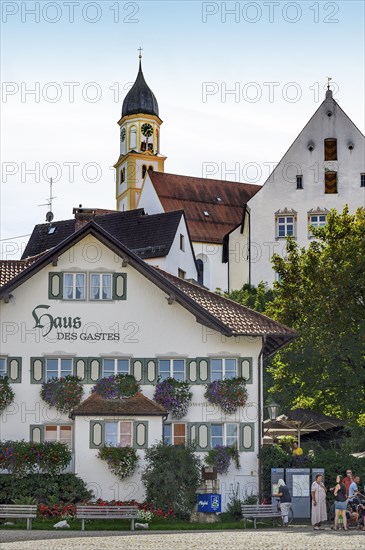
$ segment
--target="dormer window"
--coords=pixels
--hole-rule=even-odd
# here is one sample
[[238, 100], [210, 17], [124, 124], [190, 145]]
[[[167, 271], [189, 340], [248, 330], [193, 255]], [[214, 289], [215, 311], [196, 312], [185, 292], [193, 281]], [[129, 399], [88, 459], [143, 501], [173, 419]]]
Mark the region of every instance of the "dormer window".
[[333, 161], [337, 160], [337, 140], [333, 138], [329, 138], [324, 140], [324, 160], [327, 161]]
[[209, 217], [209, 212], [208, 211], [204, 211], [204, 215], [207, 217]]

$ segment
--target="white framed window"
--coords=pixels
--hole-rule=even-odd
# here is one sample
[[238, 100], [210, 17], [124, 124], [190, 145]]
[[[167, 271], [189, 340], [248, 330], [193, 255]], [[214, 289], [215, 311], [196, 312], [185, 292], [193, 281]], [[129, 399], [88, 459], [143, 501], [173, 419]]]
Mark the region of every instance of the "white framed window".
[[0, 357], [0, 379], [5, 377], [7, 373], [7, 359], [4, 357]]
[[105, 422], [105, 444], [111, 446], [131, 447], [133, 442], [133, 421], [123, 421], [116, 422]]
[[72, 425], [46, 425], [44, 434], [45, 441], [54, 442], [56, 441], [64, 443], [72, 450]]
[[56, 358], [50, 357], [45, 359], [46, 373], [46, 381], [47, 381], [53, 378], [58, 378], [73, 374], [73, 358]]
[[130, 365], [129, 359], [124, 359], [104, 358], [102, 365], [102, 376], [107, 377], [119, 374], [129, 374], [129, 369]]
[[186, 441], [186, 425], [183, 423], [174, 423], [170, 424], [163, 424], [163, 440], [165, 445], [185, 445]]
[[295, 219], [293, 215], [280, 215], [276, 217], [276, 238], [284, 238], [290, 236], [295, 236]]
[[90, 300], [112, 300], [112, 273], [90, 273], [90, 289], [89, 294]]
[[185, 381], [185, 359], [159, 359], [159, 375], [162, 380], [169, 378], [174, 378], [180, 381]]
[[211, 381], [218, 380], [228, 379], [237, 377], [237, 359], [233, 358], [211, 358]]
[[213, 448], [217, 446], [231, 446], [235, 445], [238, 449], [239, 436], [238, 423], [234, 423], [216, 424], [212, 423], [211, 426], [211, 447]]
[[85, 273], [64, 273], [63, 278], [63, 299], [68, 300], [85, 300], [85, 287], [86, 277]]
[[308, 234], [311, 238], [313, 236], [312, 233], [312, 227], [316, 228], [323, 227], [326, 225], [326, 219], [327, 215], [318, 213], [319, 214], [309, 215], [308, 218]]

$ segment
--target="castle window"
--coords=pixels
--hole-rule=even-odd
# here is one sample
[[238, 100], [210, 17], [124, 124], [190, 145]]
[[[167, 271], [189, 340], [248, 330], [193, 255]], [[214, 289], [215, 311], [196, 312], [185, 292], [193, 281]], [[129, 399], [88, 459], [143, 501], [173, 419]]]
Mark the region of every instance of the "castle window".
[[135, 127], [132, 127], [130, 130], [130, 139], [129, 148], [132, 149], [136, 148], [137, 138], [137, 131]]
[[333, 161], [337, 160], [337, 140], [332, 138], [330, 138], [324, 140], [324, 160], [327, 161]]
[[303, 189], [303, 176], [301, 175], [297, 175], [296, 178], [296, 183], [297, 189]]
[[360, 174], [360, 186], [364, 188], [365, 186], [365, 173], [361, 173], [363, 174]]
[[328, 194], [333, 194], [337, 193], [337, 172], [333, 171], [329, 171], [325, 172], [325, 193]]
[[276, 216], [276, 238], [285, 238], [291, 236], [295, 236], [295, 225], [294, 216], [290, 215], [291, 216], [284, 215], [286, 216]]

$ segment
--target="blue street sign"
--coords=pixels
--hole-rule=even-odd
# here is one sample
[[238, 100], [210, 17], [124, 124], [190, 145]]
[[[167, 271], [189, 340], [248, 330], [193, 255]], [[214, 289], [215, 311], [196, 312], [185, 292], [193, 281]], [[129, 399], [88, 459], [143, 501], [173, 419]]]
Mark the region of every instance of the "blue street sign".
[[210, 512], [208, 513], [217, 512], [221, 512], [221, 494], [198, 494], [198, 512]]

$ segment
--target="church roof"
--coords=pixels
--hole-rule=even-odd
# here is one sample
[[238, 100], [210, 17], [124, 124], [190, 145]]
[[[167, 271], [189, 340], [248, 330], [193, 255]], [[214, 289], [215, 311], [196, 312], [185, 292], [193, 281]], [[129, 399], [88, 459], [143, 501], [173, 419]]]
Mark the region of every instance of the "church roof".
[[258, 192], [262, 186], [222, 180], [210, 179], [150, 171], [149, 176], [165, 212], [182, 209], [184, 210], [190, 234], [193, 241], [216, 243], [222, 243], [225, 235], [242, 222], [243, 208], [250, 198]]
[[[95, 222], [128, 248], [144, 259], [166, 256], [170, 250], [182, 217], [185, 214], [181, 211], [149, 215], [145, 215], [143, 208], [124, 212], [113, 212], [92, 217]], [[22, 259], [39, 254], [56, 246], [79, 229], [90, 220], [69, 219], [61, 221], [52, 222], [51, 227], [55, 229], [53, 233], [49, 233], [50, 223], [40, 224], [35, 226], [23, 254]], [[9, 267], [5, 270], [20, 269], [21, 266]]]
[[131, 397], [120, 399], [109, 399], [103, 398], [94, 392], [82, 402], [74, 408], [70, 415], [73, 419], [74, 416], [112, 416], [116, 415], [137, 416], [163, 416], [168, 414], [165, 408], [146, 397], [140, 392]]
[[157, 100], [155, 96], [145, 81], [140, 61], [137, 77], [132, 87], [127, 94], [123, 102], [122, 111], [122, 117], [135, 114], [146, 114], [159, 116], [159, 110]]

